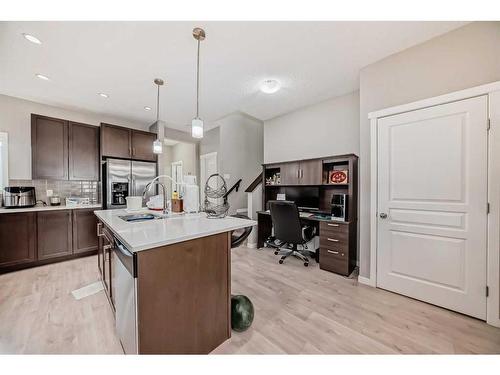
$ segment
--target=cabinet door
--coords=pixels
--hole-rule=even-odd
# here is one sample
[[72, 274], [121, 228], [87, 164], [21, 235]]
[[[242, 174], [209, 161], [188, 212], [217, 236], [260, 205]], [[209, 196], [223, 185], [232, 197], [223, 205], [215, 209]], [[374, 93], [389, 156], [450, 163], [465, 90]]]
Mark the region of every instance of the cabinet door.
[[69, 124], [69, 180], [99, 180], [99, 128], [95, 126], [71, 122]]
[[153, 143], [156, 139], [157, 135], [153, 133], [132, 130], [132, 157], [133, 159], [149, 161], [156, 161], [156, 155], [153, 151]]
[[297, 162], [294, 162], [290, 163], [285, 163], [280, 165], [280, 170], [281, 184], [284, 185], [295, 185], [299, 183], [299, 163]]
[[97, 250], [98, 240], [96, 229], [97, 223], [97, 218], [92, 209], [75, 209], [73, 212], [73, 253], [78, 253]]
[[102, 228], [103, 224], [100, 222], [97, 223], [98, 246], [97, 250], [98, 268], [102, 281], [104, 281], [104, 248], [103, 250], [104, 244], [104, 239], [102, 233]]
[[304, 185], [318, 185], [322, 184], [322, 160], [308, 160], [300, 162], [299, 184]]
[[32, 179], [55, 179], [64, 180], [68, 179], [68, 121], [37, 115], [32, 115], [31, 122], [32, 160]]
[[45, 211], [37, 213], [37, 239], [38, 259], [40, 260], [63, 256], [72, 254], [72, 219], [71, 210], [60, 210], [56, 211]]
[[13, 266], [20, 264], [32, 262], [36, 260], [36, 251], [35, 253], [36, 244], [35, 213], [5, 213], [0, 215], [0, 267]]
[[101, 124], [101, 152], [103, 156], [122, 158], [131, 158], [131, 134], [130, 129], [125, 128], [107, 124]]

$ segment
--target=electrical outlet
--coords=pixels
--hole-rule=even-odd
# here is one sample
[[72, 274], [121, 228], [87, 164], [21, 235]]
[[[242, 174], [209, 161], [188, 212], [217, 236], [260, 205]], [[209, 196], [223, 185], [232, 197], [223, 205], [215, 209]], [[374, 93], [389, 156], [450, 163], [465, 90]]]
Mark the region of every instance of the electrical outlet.
[[48, 189], [47, 191], [46, 189], [46, 195], [47, 197], [51, 197], [53, 194], [53, 190]]

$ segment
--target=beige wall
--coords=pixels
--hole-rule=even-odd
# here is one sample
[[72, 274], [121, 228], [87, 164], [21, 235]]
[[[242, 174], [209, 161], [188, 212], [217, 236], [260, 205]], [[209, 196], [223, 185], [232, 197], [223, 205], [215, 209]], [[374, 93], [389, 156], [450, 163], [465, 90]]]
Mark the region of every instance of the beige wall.
[[327, 100], [264, 122], [264, 163], [311, 158], [350, 153], [359, 154], [359, 91], [347, 95]]
[[495, 81], [500, 80], [500, 22], [475, 22], [386, 58], [363, 69], [360, 73], [360, 275], [368, 277], [370, 270], [369, 246], [370, 208], [370, 133], [368, 117], [368, 112], [447, 93]]
[[68, 110], [43, 104], [4, 95], [0, 95], [0, 131], [6, 131], [9, 135], [9, 179], [27, 180], [31, 180], [31, 115], [32, 113], [95, 125], [99, 125], [103, 122], [139, 129], [146, 129], [146, 124], [135, 123], [122, 119], [88, 112]]
[[196, 143], [190, 143], [180, 142], [173, 146], [172, 147], [172, 153], [171, 157], [173, 162], [182, 161], [183, 171], [183, 175], [192, 175], [197, 176], [197, 162], [198, 160], [196, 148]]

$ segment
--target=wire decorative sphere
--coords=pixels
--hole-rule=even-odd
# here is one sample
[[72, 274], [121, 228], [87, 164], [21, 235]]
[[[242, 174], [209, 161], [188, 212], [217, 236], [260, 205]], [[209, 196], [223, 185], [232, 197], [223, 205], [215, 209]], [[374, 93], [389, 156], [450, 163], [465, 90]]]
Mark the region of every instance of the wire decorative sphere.
[[[229, 204], [228, 204], [226, 195], [227, 191], [227, 185], [225, 180], [221, 175], [216, 173], [209, 176], [205, 185], [204, 189], [205, 197], [204, 204], [204, 208], [208, 218], [222, 218], [226, 216], [229, 209]], [[223, 203], [219, 203], [221, 198], [223, 199]]]

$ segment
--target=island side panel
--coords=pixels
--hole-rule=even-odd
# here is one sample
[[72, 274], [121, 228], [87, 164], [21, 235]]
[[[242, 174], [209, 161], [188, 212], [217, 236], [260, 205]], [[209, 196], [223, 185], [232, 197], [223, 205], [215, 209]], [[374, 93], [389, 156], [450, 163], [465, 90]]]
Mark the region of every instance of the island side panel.
[[210, 352], [230, 337], [230, 232], [219, 234], [143, 251], [137, 252], [137, 262], [138, 340], [140, 354], [204, 354]]

